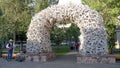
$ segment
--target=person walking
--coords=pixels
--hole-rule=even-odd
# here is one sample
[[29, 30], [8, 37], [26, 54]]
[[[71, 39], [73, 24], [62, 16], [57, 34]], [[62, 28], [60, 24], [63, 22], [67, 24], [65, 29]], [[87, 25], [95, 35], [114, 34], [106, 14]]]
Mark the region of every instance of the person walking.
[[8, 53], [7, 57], [7, 61], [11, 61], [13, 52], [13, 50], [15, 47], [15, 46], [12, 39], [10, 39], [8, 44], [6, 46]]

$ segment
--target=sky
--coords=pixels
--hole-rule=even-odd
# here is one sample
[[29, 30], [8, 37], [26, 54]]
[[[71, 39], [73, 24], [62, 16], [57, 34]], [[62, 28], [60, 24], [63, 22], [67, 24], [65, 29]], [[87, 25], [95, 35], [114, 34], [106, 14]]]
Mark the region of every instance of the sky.
[[69, 28], [71, 25], [71, 23], [65, 25], [63, 24], [59, 25], [58, 23], [57, 27], [60, 28]]
[[77, 4], [81, 4], [81, 0], [59, 0], [59, 4], [58, 2], [59, 5], [65, 4], [71, 2]]

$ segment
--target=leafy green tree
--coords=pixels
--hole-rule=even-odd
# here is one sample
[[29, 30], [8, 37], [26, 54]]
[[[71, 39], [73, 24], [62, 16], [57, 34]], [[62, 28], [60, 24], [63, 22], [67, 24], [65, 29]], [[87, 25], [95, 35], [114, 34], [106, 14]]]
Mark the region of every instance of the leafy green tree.
[[63, 29], [59, 28], [55, 25], [54, 25], [51, 30], [50, 35], [51, 37], [51, 41], [53, 41], [57, 44], [55, 45], [60, 45], [60, 44], [65, 38], [65, 31]]
[[36, 13], [44, 9], [49, 6], [48, 0], [35, 0], [36, 4], [35, 2], [36, 6], [35, 4], [35, 13]]
[[2, 0], [1, 3], [0, 7], [1, 7], [3, 14], [1, 17], [2, 22], [0, 23], [3, 25], [0, 25], [1, 29], [2, 28], [1, 32], [2, 30], [2, 33], [7, 32], [6, 35], [9, 35], [6, 37], [10, 37], [14, 39], [15, 41], [16, 39], [16, 34], [17, 34], [21, 31], [26, 32], [27, 30], [27, 28], [29, 24], [31, 18], [31, 14], [29, 12], [29, 8], [27, 3], [25, 3], [25, 0]]
[[[70, 27], [69, 28], [61, 27], [63, 28], [58, 28], [56, 25], [52, 27], [51, 34], [51, 40], [54, 41], [57, 45], [61, 45], [59, 44], [65, 40], [69, 42], [70, 43], [72, 41], [78, 40], [78, 36], [80, 35], [80, 31], [78, 27], [76, 27], [78, 26], [72, 23]], [[65, 26], [65, 22], [61, 22], [64, 24]], [[61, 24], [61, 23], [60, 22], [60, 24]]]
[[69, 42], [69, 43], [73, 41], [77, 41], [76, 40], [78, 41], [78, 36], [80, 36], [80, 30], [77, 26], [76, 24], [72, 23], [70, 27], [68, 28], [66, 28], [66, 35], [65, 33], [66, 37], [66, 40], [70, 41]]
[[117, 21], [116, 19], [118, 15], [119, 17], [120, 13], [120, 8], [119, 10], [120, 4], [120, 0], [88, 0], [90, 1], [86, 0], [83, 0], [83, 3], [88, 5], [97, 11], [102, 15], [104, 22], [104, 24], [106, 28], [108, 36], [108, 41], [109, 47], [110, 49], [114, 47], [115, 41], [115, 35], [114, 37], [115, 33], [115, 31], [116, 27], [115, 29]]

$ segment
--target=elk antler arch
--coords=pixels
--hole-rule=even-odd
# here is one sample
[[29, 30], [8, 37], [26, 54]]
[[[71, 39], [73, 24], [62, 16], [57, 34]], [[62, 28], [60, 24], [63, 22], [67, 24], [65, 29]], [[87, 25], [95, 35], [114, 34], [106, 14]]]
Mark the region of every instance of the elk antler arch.
[[54, 24], [64, 20], [68, 20], [75, 23], [80, 29], [81, 34], [79, 38], [80, 38], [81, 42], [81, 46], [79, 48], [79, 53], [82, 55], [103, 55], [107, 54], [107, 48], [106, 31], [104, 26], [102, 22], [102, 17], [95, 11], [90, 8], [86, 5], [80, 5], [69, 4], [65, 5], [54, 5], [47, 8], [41, 11], [34, 16], [31, 21], [27, 34], [27, 46], [26, 48], [27, 52], [32, 53], [38, 54], [42, 52], [51, 52], [52, 50], [50, 44], [51, 46], [50, 35], [50, 30], [51, 28]]

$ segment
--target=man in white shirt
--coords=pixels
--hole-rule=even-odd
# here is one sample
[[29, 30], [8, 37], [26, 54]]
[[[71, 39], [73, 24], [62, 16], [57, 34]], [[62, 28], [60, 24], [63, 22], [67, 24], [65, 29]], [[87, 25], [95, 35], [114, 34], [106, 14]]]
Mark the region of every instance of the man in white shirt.
[[15, 46], [13, 43], [13, 41], [14, 40], [10, 39], [8, 45], [7, 43], [6, 47], [8, 51], [7, 61], [10, 61], [12, 58], [13, 50]]

